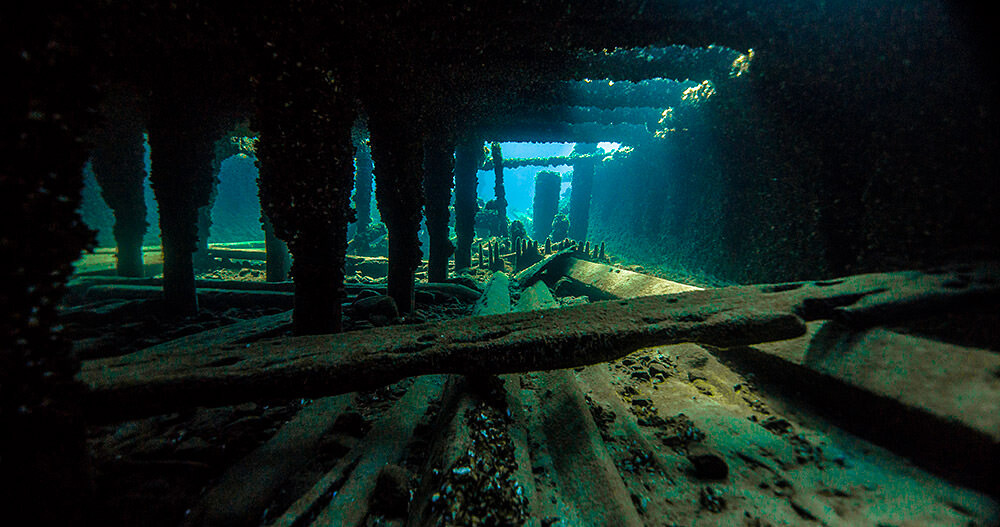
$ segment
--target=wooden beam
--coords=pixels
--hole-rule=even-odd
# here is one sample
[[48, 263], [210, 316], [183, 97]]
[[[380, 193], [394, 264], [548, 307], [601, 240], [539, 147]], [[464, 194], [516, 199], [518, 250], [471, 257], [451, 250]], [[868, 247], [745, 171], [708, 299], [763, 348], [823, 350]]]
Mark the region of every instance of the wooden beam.
[[643, 347], [682, 342], [695, 342], [724, 347], [788, 339], [805, 333], [805, 320], [834, 319], [854, 324], [878, 323], [937, 309], [995, 307], [1000, 301], [1000, 271], [995, 264], [973, 268], [948, 271], [878, 273], [817, 282], [743, 286], [596, 303], [548, 310], [477, 317], [417, 325], [386, 327], [363, 331], [246, 342], [241, 340], [199, 349], [163, 345], [122, 357], [84, 362], [79, 378], [89, 389], [81, 401], [91, 420], [113, 420], [174, 410], [195, 405], [207, 406], [292, 397], [317, 397], [384, 386], [409, 376], [437, 373], [509, 373], [574, 367], [617, 359]]

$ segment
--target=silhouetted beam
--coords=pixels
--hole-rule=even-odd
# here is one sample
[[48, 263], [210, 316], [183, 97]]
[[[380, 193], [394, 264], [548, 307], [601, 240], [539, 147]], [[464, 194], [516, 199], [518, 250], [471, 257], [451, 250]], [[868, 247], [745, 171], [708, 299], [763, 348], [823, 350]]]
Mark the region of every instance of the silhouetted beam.
[[655, 107], [664, 108], [679, 105], [685, 90], [698, 84], [697, 82], [662, 79], [649, 79], [638, 82], [596, 79], [588, 81], [564, 81], [541, 85], [526, 93], [523, 99], [529, 106], [560, 105], [587, 106], [601, 108], [640, 107]]
[[[541, 158], [507, 158], [503, 159], [503, 166], [506, 168], [517, 168], [527, 166], [537, 166], [541, 167], [548, 166], [572, 165], [576, 160], [594, 157], [603, 157], [607, 154], [594, 154], [596, 155], [578, 156], [557, 156]], [[480, 169], [488, 171], [493, 169], [493, 163], [491, 159], [486, 161], [484, 166]]]
[[81, 405], [91, 421], [105, 421], [168, 412], [195, 406], [218, 406], [245, 402], [321, 396], [377, 388], [410, 376], [441, 373], [469, 374], [522, 372], [582, 366], [617, 359], [644, 347], [692, 341], [725, 347], [793, 338], [805, 333], [805, 320], [833, 319], [855, 326], [870, 326], [963, 309], [995, 309], [1000, 302], [1000, 266], [993, 264], [962, 270], [924, 272], [910, 271], [861, 275], [834, 280], [768, 285], [741, 286], [605, 302], [540, 311], [486, 316], [334, 334], [249, 341], [237, 339], [206, 347], [162, 345], [117, 358], [84, 361], [78, 379], [89, 389], [81, 398]]
[[606, 141], [633, 144], [648, 141], [652, 136], [652, 132], [642, 125], [629, 124], [615, 125], [601, 125], [594, 123], [572, 123], [559, 122], [547, 124], [517, 123], [485, 126], [477, 130], [478, 134], [491, 140], [503, 142], [574, 142], [597, 143]]
[[626, 106], [608, 109], [594, 107], [578, 106], [552, 105], [527, 108], [507, 116], [512, 121], [528, 123], [550, 123], [554, 122], [583, 123], [592, 123], [606, 125], [633, 124], [640, 124], [652, 128], [658, 123], [667, 107], [636, 107]]
[[738, 60], [743, 53], [723, 46], [693, 47], [679, 45], [658, 48], [654, 46], [598, 51], [581, 51], [567, 64], [566, 73], [576, 80], [596, 78], [638, 82], [646, 79], [657, 78], [683, 80], [689, 79], [698, 82], [706, 79], [720, 82], [729, 78], [739, 71]]

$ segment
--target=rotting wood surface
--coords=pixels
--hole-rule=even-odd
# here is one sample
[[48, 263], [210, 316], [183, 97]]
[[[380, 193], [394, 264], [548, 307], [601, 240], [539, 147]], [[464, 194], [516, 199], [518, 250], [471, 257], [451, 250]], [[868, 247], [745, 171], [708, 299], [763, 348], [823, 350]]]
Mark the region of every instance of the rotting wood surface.
[[1000, 270], [995, 264], [945, 271], [876, 273], [820, 282], [743, 286], [604, 302], [549, 310], [488, 316], [336, 334], [229, 343], [196, 349], [173, 349], [163, 346], [120, 357], [84, 362], [79, 377], [88, 389], [81, 402], [90, 421], [106, 421], [166, 412], [187, 407], [221, 405], [274, 398], [315, 397], [375, 388], [411, 376], [441, 373], [511, 373], [581, 366], [612, 360], [648, 346], [687, 342], [724, 346], [742, 345], [793, 338], [805, 333], [805, 320], [834, 319], [854, 325], [877, 324], [930, 311], [995, 306], [1000, 298]]

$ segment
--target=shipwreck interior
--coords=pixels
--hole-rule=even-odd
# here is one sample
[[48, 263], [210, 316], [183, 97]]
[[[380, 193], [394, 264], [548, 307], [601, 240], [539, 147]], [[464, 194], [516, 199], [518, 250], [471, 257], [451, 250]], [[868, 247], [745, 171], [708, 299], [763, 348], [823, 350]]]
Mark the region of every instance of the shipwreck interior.
[[0, 158], [2, 345], [0, 359], [0, 465], [7, 511], [20, 510], [30, 525], [345, 526], [1000, 525], [1000, 252], [998, 246], [997, 38], [980, 3], [938, 0], [716, 1], [433, 1], [249, 3], [153, 0], [38, 3], [0, 8], [6, 92]]

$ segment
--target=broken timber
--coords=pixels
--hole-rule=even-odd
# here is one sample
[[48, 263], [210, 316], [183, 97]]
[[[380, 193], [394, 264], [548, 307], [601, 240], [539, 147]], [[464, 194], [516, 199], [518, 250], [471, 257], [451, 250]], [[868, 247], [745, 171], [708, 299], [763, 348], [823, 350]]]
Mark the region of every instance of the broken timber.
[[818, 282], [733, 287], [598, 303], [548, 310], [477, 317], [426, 324], [380, 328], [363, 331], [247, 342], [239, 341], [197, 349], [160, 346], [121, 357], [83, 362], [79, 378], [88, 388], [81, 401], [90, 420], [105, 421], [166, 412], [181, 408], [298, 397], [317, 397], [374, 388], [411, 376], [439, 373], [509, 373], [574, 367], [612, 360], [649, 346], [690, 341], [724, 347], [788, 339], [804, 334], [806, 320], [833, 319], [853, 325], [875, 324], [915, 316], [929, 310], [995, 307], [1000, 299], [1000, 270], [994, 264], [948, 271], [876, 273]]

